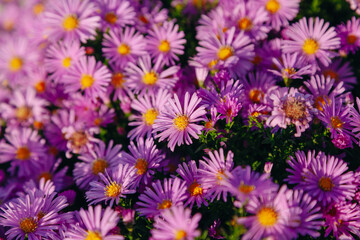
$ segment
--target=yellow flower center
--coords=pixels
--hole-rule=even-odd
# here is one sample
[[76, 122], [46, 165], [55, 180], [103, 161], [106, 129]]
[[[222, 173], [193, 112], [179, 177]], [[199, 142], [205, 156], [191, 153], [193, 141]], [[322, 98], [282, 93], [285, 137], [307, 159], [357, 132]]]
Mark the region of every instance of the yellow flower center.
[[332, 190], [335, 185], [334, 185], [332, 181], [329, 177], [323, 177], [325, 176], [321, 177], [318, 184], [320, 188], [324, 191], [328, 191], [327, 192]]
[[208, 65], [210, 69], [213, 69], [214, 67], [218, 62], [218, 60], [216, 59], [211, 61], [210, 61]]
[[255, 189], [255, 186], [253, 185], [247, 185], [242, 182], [241, 183], [239, 189], [239, 191], [245, 194], [249, 194], [251, 192]]
[[344, 123], [342, 122], [338, 116], [334, 117], [331, 117], [331, 126], [335, 129], [341, 128], [342, 127]]
[[218, 52], [218, 58], [223, 61], [224, 61], [233, 55], [233, 49], [232, 51], [231, 47], [221, 47]]
[[149, 109], [144, 115], [143, 113], [143, 118], [145, 123], [149, 126], [153, 125], [154, 122], [157, 118], [158, 113], [156, 109]]
[[352, 44], [351, 45], [355, 43], [357, 40], [357, 36], [353, 35], [354, 34], [349, 34], [346, 39], [348, 44]]
[[313, 39], [306, 39], [304, 43], [302, 48], [304, 52], [308, 55], [312, 55], [316, 53], [319, 48], [319, 44]]
[[325, 78], [329, 77], [335, 80], [336, 83], [340, 82], [339, 81], [339, 77], [338, 73], [334, 71], [331, 69], [325, 69], [324, 71], [323, 69], [323, 74], [325, 77]]
[[323, 107], [321, 106], [324, 106], [326, 104], [330, 104], [331, 102], [329, 98], [327, 97], [329, 96], [324, 95], [323, 96], [319, 96], [315, 98], [314, 105], [314, 107], [318, 109], [319, 111], [323, 111]]
[[105, 21], [109, 23], [110, 24], [115, 24], [116, 20], [117, 22], [117, 16], [112, 12], [110, 12], [106, 14], [105, 17]]
[[148, 166], [148, 162], [144, 159], [139, 158], [136, 162], [135, 167], [137, 169], [137, 173], [138, 175], [142, 175], [147, 172]]
[[158, 47], [159, 51], [164, 52], [168, 52], [170, 49], [170, 45], [168, 41], [166, 40], [162, 40], [159, 46]]
[[77, 17], [74, 15], [69, 15], [71, 16], [67, 16], [63, 21], [63, 27], [65, 30], [66, 31], [71, 31], [77, 28], [79, 23]]
[[176, 232], [175, 239], [176, 240], [182, 240], [186, 238], [187, 234], [184, 230], [179, 230]]
[[15, 114], [16, 118], [20, 121], [24, 121], [28, 119], [32, 116], [32, 112], [31, 108], [30, 108], [26, 106], [21, 106], [16, 109]]
[[266, 5], [265, 7], [267, 11], [271, 13], [271, 14], [275, 14], [280, 8], [281, 7], [280, 3], [276, 0], [269, 0]]
[[306, 107], [303, 102], [293, 98], [289, 98], [284, 105], [284, 109], [285, 115], [293, 120], [298, 120], [304, 117], [306, 109]]
[[185, 115], [179, 115], [181, 116], [177, 116], [173, 121], [174, 124], [176, 129], [178, 129], [180, 131], [184, 131], [187, 127], [189, 124], [189, 120], [187, 116]]
[[20, 220], [20, 228], [25, 234], [34, 232], [35, 230], [36, 232], [37, 226], [37, 221], [33, 218], [27, 218]]
[[143, 82], [148, 85], [154, 85], [157, 81], [157, 74], [152, 71], [147, 73], [146, 73], [143, 78]]
[[117, 50], [119, 51], [117, 52], [121, 55], [128, 55], [130, 52], [130, 48], [126, 43], [125, 45], [124, 43], [120, 45]]
[[251, 30], [251, 29], [253, 26], [252, 21], [246, 17], [243, 18], [238, 21], [238, 27], [242, 30], [247, 31]]
[[19, 71], [19, 69], [20, 71], [23, 65], [23, 60], [21, 58], [17, 57], [13, 57], [10, 61], [9, 63], [9, 67], [10, 71], [15, 72]]
[[275, 210], [271, 208], [267, 207], [264, 207], [260, 209], [257, 214], [258, 220], [261, 225], [265, 227], [270, 227], [274, 225], [277, 221], [278, 216]]
[[224, 176], [224, 170], [222, 169], [220, 170], [218, 170], [216, 176], [217, 180], [217, 184], [221, 185], [220, 184], [220, 183]]
[[249, 95], [249, 99], [254, 103], [260, 103], [261, 99], [263, 99], [264, 95], [264, 92], [261, 90], [256, 89], [252, 89], [251, 91], [250, 89]]
[[44, 5], [42, 3], [38, 3], [34, 5], [33, 8], [33, 12], [36, 16], [37, 15], [41, 14], [44, 10]]
[[190, 185], [188, 190], [191, 196], [196, 196], [201, 195], [203, 194], [203, 190], [200, 185], [200, 184], [197, 183], [195, 179], [194, 182]]
[[94, 82], [94, 78], [90, 75], [86, 74], [83, 74], [81, 78], [81, 89], [85, 89], [90, 87], [92, 86]]
[[102, 237], [100, 233], [98, 232], [90, 231], [89, 230], [85, 239], [86, 240], [102, 240]]
[[92, 172], [93, 174], [98, 175], [100, 173], [104, 173], [106, 168], [108, 167], [108, 162], [106, 160], [102, 159], [97, 159], [93, 161], [92, 166]]
[[45, 83], [44, 81], [40, 81], [35, 84], [35, 88], [37, 92], [42, 93], [45, 91]]
[[45, 182], [49, 180], [52, 180], [52, 174], [48, 172], [44, 172], [42, 173], [38, 176], [38, 178], [39, 180], [43, 178], [45, 179]]
[[20, 160], [26, 160], [30, 158], [31, 153], [29, 149], [27, 148], [29, 147], [19, 147], [17, 150], [16, 154], [16, 158]]
[[105, 191], [105, 196], [109, 197], [113, 197], [113, 198], [118, 196], [121, 192], [121, 185], [115, 182], [111, 182], [110, 185], [106, 186]]
[[296, 70], [295, 69], [291, 67], [292, 68], [286, 68], [282, 70], [283, 75], [283, 79], [284, 78], [291, 75], [296, 73]]
[[161, 204], [159, 202], [157, 208], [158, 209], [167, 209], [171, 207], [172, 205], [172, 204], [171, 200], [167, 199], [166, 200], [164, 199]]
[[123, 85], [125, 81], [124, 79], [124, 75], [121, 73], [115, 73], [112, 77], [111, 84], [116, 88], [121, 88]]
[[69, 57], [67, 57], [63, 59], [62, 63], [65, 68], [69, 68], [71, 65], [71, 58]]

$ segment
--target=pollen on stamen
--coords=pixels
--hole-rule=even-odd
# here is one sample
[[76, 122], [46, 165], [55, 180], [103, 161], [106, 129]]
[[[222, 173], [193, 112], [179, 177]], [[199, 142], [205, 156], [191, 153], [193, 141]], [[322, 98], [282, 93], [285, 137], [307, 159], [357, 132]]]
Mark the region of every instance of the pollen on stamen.
[[180, 131], [184, 131], [187, 127], [189, 124], [189, 118], [185, 115], [181, 115], [179, 116], [178, 116], [173, 120], [175, 128], [179, 130]]
[[154, 85], [157, 81], [157, 74], [153, 71], [146, 73], [143, 78], [143, 82], [147, 85]]

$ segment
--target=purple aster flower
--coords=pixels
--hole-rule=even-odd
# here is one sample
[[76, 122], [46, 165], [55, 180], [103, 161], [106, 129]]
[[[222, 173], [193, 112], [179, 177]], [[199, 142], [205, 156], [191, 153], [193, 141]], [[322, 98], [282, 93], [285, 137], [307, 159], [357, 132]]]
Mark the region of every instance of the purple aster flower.
[[0, 162], [3, 163], [11, 161], [11, 166], [8, 170], [13, 174], [14, 174], [16, 170], [19, 177], [26, 176], [30, 176], [39, 166], [44, 157], [46, 157], [45, 151], [46, 153], [45, 143], [44, 139], [41, 139], [37, 132], [31, 129], [27, 128], [20, 129], [14, 129], [9, 132], [5, 133], [5, 138], [8, 143], [0, 142]]
[[227, 193], [228, 193], [228, 189], [224, 187], [223, 181], [229, 177], [227, 173], [232, 171], [234, 165], [233, 160], [233, 156], [234, 156], [233, 152], [229, 150], [226, 156], [224, 155], [224, 151], [221, 147], [219, 150], [220, 151], [208, 152], [210, 159], [206, 157], [203, 157], [204, 160], [200, 160], [200, 165], [198, 171], [199, 182], [207, 191], [206, 198], [211, 200], [212, 202], [216, 197], [218, 201], [223, 194], [223, 200], [226, 201]]
[[303, 189], [311, 196], [323, 205], [325, 205], [329, 203], [347, 199], [351, 199], [354, 195], [356, 186], [352, 183], [354, 179], [354, 174], [350, 171], [346, 172], [348, 168], [347, 163], [339, 159], [329, 155], [321, 154], [321, 156], [315, 159], [310, 163], [310, 167], [309, 171], [304, 180], [304, 185]]
[[289, 21], [293, 20], [296, 16], [299, 11], [299, 8], [300, 0], [261, 0], [260, 2], [259, 0], [259, 5], [263, 7], [267, 12], [269, 16], [269, 20], [271, 27], [277, 31], [279, 31], [281, 27], [285, 27], [289, 25]]
[[203, 203], [206, 207], [208, 204], [204, 197], [205, 197], [207, 190], [207, 189], [202, 186], [198, 181], [199, 177], [198, 176], [198, 169], [194, 160], [192, 160], [187, 164], [188, 163], [179, 164], [179, 165], [176, 171], [180, 176], [185, 181], [187, 186], [187, 190], [186, 195], [188, 199], [185, 203], [186, 207], [189, 203], [191, 209], [196, 201], [197, 207], [199, 207], [199, 209]]
[[103, 44], [103, 51], [104, 55], [109, 61], [112, 64], [118, 68], [123, 69], [127, 66], [129, 62], [135, 63], [139, 56], [147, 55], [145, 50], [146, 44], [144, 37], [133, 28], [126, 27], [124, 30], [120, 29], [116, 29], [110, 30], [108, 34], [105, 34]]
[[340, 52], [344, 54], [349, 54], [347, 53], [352, 52], [354, 54], [359, 49], [360, 45], [360, 39], [359, 41], [360, 35], [360, 19], [358, 19], [354, 16], [353, 16], [350, 21], [349, 19], [346, 24], [342, 24], [337, 27], [338, 36], [340, 37], [341, 44], [340, 48]]
[[129, 118], [132, 122], [129, 123], [129, 126], [135, 126], [135, 128], [129, 131], [128, 135], [132, 141], [135, 137], [138, 139], [145, 136], [149, 139], [152, 135], [153, 125], [159, 114], [161, 112], [164, 110], [164, 107], [171, 96], [167, 90], [160, 89], [155, 95], [154, 93], [144, 94], [141, 98], [140, 96], [136, 99], [133, 100], [131, 105], [132, 109], [136, 110], [140, 114], [132, 114]]
[[85, 48], [81, 47], [79, 41], [72, 41], [70, 42], [60, 42], [56, 44], [51, 44], [47, 50], [44, 61], [44, 65], [46, 69], [49, 73], [52, 73], [51, 78], [57, 82], [61, 82], [62, 78], [75, 63], [79, 61], [79, 59], [85, 56]]
[[133, 25], [135, 22], [136, 12], [130, 1], [126, 0], [95, 0], [96, 3], [100, 9], [100, 13], [99, 14], [101, 18], [101, 29], [105, 32], [107, 28], [114, 29], [120, 29], [126, 25]]
[[183, 201], [187, 200], [186, 193], [186, 183], [178, 178], [174, 178], [172, 179], [164, 179], [163, 181], [159, 180], [152, 183], [151, 188], [147, 187], [145, 191], [139, 196], [139, 200], [136, 204], [140, 207], [137, 210], [141, 215], [149, 217], [154, 217], [162, 213], [166, 209], [177, 206], [183, 205]]
[[201, 232], [197, 230], [198, 224], [201, 218], [201, 214], [199, 213], [195, 214], [192, 218], [190, 209], [186, 209], [182, 206], [176, 206], [178, 207], [173, 207], [169, 209], [164, 210], [161, 215], [155, 218], [154, 228], [151, 231], [152, 239], [163, 240], [181, 239], [194, 240], [195, 238], [200, 236]]
[[168, 11], [166, 8], [162, 8], [162, 3], [160, 2], [153, 2], [147, 1], [149, 2], [144, 2], [141, 7], [138, 8], [137, 15], [138, 21], [137, 21], [135, 26], [140, 32], [147, 33], [151, 26], [156, 25], [160, 25], [166, 21], [168, 17]]
[[126, 83], [127, 81], [127, 76], [126, 78], [124, 69], [121, 69], [117, 67], [112, 67], [113, 70], [110, 84], [108, 88], [108, 94], [106, 95], [111, 95], [112, 92], [114, 92], [113, 99], [113, 101], [120, 100], [120, 102], [124, 102], [124, 99], [127, 99], [131, 92]]
[[[353, 134], [355, 135], [357, 139], [360, 139], [360, 116], [359, 112], [354, 108], [356, 107], [351, 107], [350, 109], [352, 117], [350, 119], [350, 125], [351, 125], [353, 129], [352, 130]], [[356, 101], [358, 109], [360, 109], [360, 100], [357, 96]]]
[[206, 120], [205, 121], [205, 125], [203, 131], [204, 129], [206, 133], [215, 129], [215, 125], [216, 123], [220, 118], [220, 113], [218, 116], [217, 108], [213, 106], [210, 109], [211, 117]]
[[242, 104], [238, 98], [233, 98], [226, 96], [222, 99], [221, 99], [217, 105], [217, 110], [219, 114], [220, 112], [220, 119], [222, 119], [226, 118], [226, 123], [228, 124], [232, 122], [234, 117], [235, 117], [239, 114], [238, 113], [242, 107]]
[[227, 83], [225, 82], [231, 81], [231, 77], [229, 71], [226, 70], [226, 69], [222, 69], [220, 70], [214, 74], [213, 80], [218, 87], [220, 87], [224, 84], [221, 82]]
[[47, 35], [49, 40], [55, 42], [61, 39], [68, 41], [79, 41], [85, 43], [89, 39], [94, 39], [96, 33], [96, 29], [100, 24], [100, 17], [95, 14], [97, 9], [95, 4], [88, 0], [60, 0], [53, 3], [52, 7], [48, 9], [44, 13], [45, 34]]
[[91, 204], [96, 204], [103, 201], [107, 204], [110, 199], [109, 207], [111, 207], [119, 202], [120, 198], [126, 198], [125, 194], [132, 194], [136, 192], [133, 186], [134, 184], [134, 176], [136, 171], [135, 168], [131, 167], [128, 164], [124, 165], [120, 164], [114, 169], [113, 169], [110, 176], [106, 170], [105, 175], [99, 172], [100, 180], [102, 181], [94, 181], [90, 182], [90, 189], [86, 192], [87, 200]]
[[200, 105], [201, 100], [195, 92], [190, 99], [190, 94], [186, 92], [183, 104], [181, 104], [177, 95], [175, 94], [173, 99], [168, 99], [168, 105], [166, 105], [164, 111], [159, 114], [153, 125], [153, 132], [160, 132], [155, 136], [161, 141], [168, 139], [168, 146], [173, 152], [176, 145], [181, 146], [184, 142], [188, 145], [192, 144], [191, 136], [198, 140], [200, 134], [202, 130], [202, 126], [195, 123], [205, 119], [203, 117], [206, 113], [204, 106]]
[[137, 139], [137, 143], [136, 146], [132, 140], [128, 147], [131, 154], [125, 153], [125, 152], [121, 154], [121, 161], [124, 165], [126, 163], [128, 164], [136, 169], [136, 173], [133, 179], [135, 188], [136, 187], [143, 183], [150, 184], [152, 177], [155, 173], [156, 169], [160, 168], [160, 163], [165, 159], [165, 155], [161, 151], [157, 149], [157, 147], [154, 142], [153, 138], [147, 138], [145, 141], [142, 137]]
[[75, 63], [71, 70], [64, 76], [63, 81], [66, 86], [65, 92], [69, 93], [73, 93], [79, 90], [84, 91], [86, 97], [93, 99], [97, 97], [102, 97], [106, 92], [106, 88], [109, 84], [111, 80], [111, 75], [108, 69], [101, 62], [97, 62], [93, 56], [89, 57], [84, 57], [80, 58], [78, 62]]
[[129, 63], [128, 67], [125, 69], [127, 77], [128, 77], [127, 86], [136, 93], [140, 92], [143, 94], [148, 90], [151, 92], [155, 92], [160, 88], [166, 89], [170, 89], [174, 86], [178, 79], [176, 75], [180, 68], [177, 66], [172, 66], [162, 71], [162, 61], [161, 56], [155, 63], [153, 67], [150, 55], [144, 55], [138, 59], [138, 66], [133, 63]]
[[296, 221], [300, 217], [291, 215], [288, 202], [287, 203], [286, 186], [284, 186], [277, 192], [271, 192], [260, 197], [254, 196], [250, 199], [246, 206], [246, 210], [250, 215], [246, 217], [238, 218], [238, 224], [243, 224], [249, 229], [241, 238], [245, 240], [251, 239], [255, 240], [259, 240], [267, 237], [271, 237], [275, 239], [292, 239], [297, 236], [296, 232], [291, 227], [290, 222]]
[[334, 146], [340, 149], [351, 148], [353, 148], [353, 144], [352, 140], [350, 136], [346, 134], [340, 133], [341, 134], [337, 134], [332, 140], [332, 144], [333, 142]]
[[221, 224], [221, 223], [220, 219], [216, 219], [218, 220], [215, 220], [213, 224], [209, 227], [208, 232], [208, 233], [211, 238], [220, 239], [225, 239], [225, 237], [221, 236], [221, 233], [219, 232], [219, 228]]
[[175, 61], [179, 61], [179, 57], [176, 55], [182, 55], [184, 52], [184, 44], [186, 43], [184, 31], [179, 31], [179, 26], [173, 21], [165, 21], [162, 26], [153, 25], [152, 29], [149, 30], [146, 43], [147, 43], [147, 49], [151, 56], [155, 62], [161, 57], [162, 61], [165, 66], [170, 66], [175, 64]]
[[264, 174], [260, 175], [260, 174], [252, 171], [250, 166], [246, 166], [245, 168], [238, 166], [230, 172], [226, 173], [227, 178], [225, 178], [222, 184], [233, 195], [238, 199], [242, 205], [245, 202], [252, 196], [260, 196], [269, 192], [275, 191], [276, 192], [278, 188], [277, 184], [274, 184], [269, 178], [269, 174]]
[[77, 185], [81, 188], [88, 188], [90, 181], [98, 181], [100, 173], [104, 174], [106, 169], [110, 174], [113, 168], [114, 170], [121, 163], [120, 159], [121, 145], [114, 145], [112, 140], [109, 143], [107, 147], [104, 142], [98, 141], [95, 145], [93, 150], [87, 153], [80, 155], [79, 158], [82, 162], [77, 162], [74, 169], [73, 174]]
[[219, 7], [212, 9], [206, 16], [205, 14], [201, 15], [200, 19], [199, 20], [198, 25], [196, 28], [196, 37], [199, 41], [208, 39], [212, 34], [219, 35], [222, 33], [227, 31], [229, 27], [229, 21], [227, 21], [226, 14], [226, 10], [225, 12], [223, 8]]
[[120, 219], [117, 213], [109, 207], [103, 210], [101, 205], [94, 206], [96, 207], [89, 206], [88, 210], [81, 209], [76, 216], [78, 220], [78, 224], [72, 224], [65, 232], [65, 236], [64, 240], [72, 240], [91, 239], [114, 240], [122, 240], [125, 238], [120, 235], [111, 234], [111, 230], [116, 227]]
[[324, 23], [324, 19], [315, 18], [315, 21], [312, 17], [308, 20], [304, 17], [298, 22], [289, 27], [286, 34], [289, 40], [284, 40], [282, 47], [284, 53], [297, 53], [307, 62], [311, 64], [315, 64], [314, 67], [318, 68], [319, 63], [323, 64], [324, 66], [328, 66], [331, 62], [332, 57], [336, 56], [336, 52], [330, 51], [338, 48], [340, 43], [340, 39], [338, 38], [336, 33], [334, 27], [330, 27], [328, 22]]
[[273, 109], [271, 113], [271, 116], [267, 119], [266, 124], [272, 127], [278, 126], [278, 127], [286, 129], [288, 125], [294, 124], [296, 128], [295, 136], [300, 137], [302, 132], [303, 132], [310, 127], [309, 123], [311, 122], [316, 109], [313, 109], [313, 103], [312, 96], [308, 94], [303, 94], [298, 92], [297, 89], [291, 88], [290, 90], [287, 88], [280, 88], [272, 92], [272, 93], [269, 97], [273, 102]]
[[257, 42], [254, 49], [255, 53], [253, 58], [251, 59], [251, 63], [252, 63], [254, 67], [252, 68], [255, 70], [260, 70], [266, 72], [270, 69], [274, 69], [276, 67], [274, 63], [273, 62], [273, 58], [275, 58], [280, 59], [282, 55], [281, 47], [282, 39], [276, 38], [269, 41]]

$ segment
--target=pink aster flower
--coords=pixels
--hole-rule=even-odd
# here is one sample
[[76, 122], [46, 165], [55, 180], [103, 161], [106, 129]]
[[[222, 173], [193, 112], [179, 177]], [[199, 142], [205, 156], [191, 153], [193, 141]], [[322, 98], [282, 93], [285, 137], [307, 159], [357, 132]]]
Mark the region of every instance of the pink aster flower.
[[178, 79], [176, 75], [180, 68], [177, 66], [172, 66], [162, 71], [162, 60], [160, 56], [152, 67], [152, 61], [150, 55], [145, 55], [138, 59], [137, 66], [133, 63], [129, 63], [128, 67], [125, 69], [127, 78], [128, 76], [127, 86], [136, 93], [140, 93], [144, 94], [147, 90], [151, 92], [156, 92], [160, 88], [166, 89], [170, 89], [174, 86]]
[[283, 41], [282, 50], [283, 48], [284, 53], [298, 53], [307, 63], [314, 64], [317, 69], [320, 63], [327, 67], [331, 62], [331, 58], [333, 58], [337, 53], [330, 51], [338, 48], [340, 43], [340, 39], [338, 38], [336, 33], [334, 27], [330, 27], [328, 22], [324, 23], [324, 19], [314, 18], [316, 19], [310, 18], [308, 20], [304, 17], [298, 22], [289, 27], [286, 34], [289, 39]]
[[160, 25], [166, 21], [168, 17], [168, 11], [166, 8], [162, 8], [162, 3], [160, 2], [151, 2], [147, 1], [149, 2], [144, 2], [137, 12], [137, 21], [135, 26], [139, 31], [143, 33], [147, 33], [151, 26], [156, 25]]
[[140, 207], [137, 210], [141, 215], [149, 217], [154, 217], [160, 214], [169, 208], [181, 205], [183, 205], [183, 201], [186, 200], [186, 189], [185, 182], [179, 179], [180, 178], [168, 179], [167, 178], [162, 181], [160, 180], [152, 183], [152, 188], [146, 187], [146, 190], [139, 196], [139, 200], [136, 204]]
[[191, 217], [191, 209], [184, 209], [183, 205], [177, 207], [173, 207], [169, 209], [164, 210], [164, 212], [159, 216], [155, 218], [154, 228], [151, 231], [152, 239], [161, 240], [181, 239], [194, 240], [195, 238], [200, 236], [200, 231], [196, 230], [198, 226], [198, 222], [199, 222], [202, 214], [198, 213]]
[[94, 206], [96, 207], [89, 206], [88, 210], [81, 209], [76, 215], [79, 222], [75, 224], [71, 224], [69, 228], [65, 232], [65, 236], [64, 240], [70, 240], [91, 239], [114, 240], [122, 240], [125, 238], [123, 236], [111, 233], [111, 230], [116, 227], [120, 219], [117, 213], [109, 207], [103, 210], [101, 205]]
[[[127, 194], [132, 194], [136, 192], [134, 186], [134, 177], [136, 170], [132, 167], [127, 164], [125, 165], [119, 164], [116, 168], [112, 170], [110, 176], [106, 170], [105, 175], [99, 172], [100, 181], [94, 181], [90, 182], [90, 189], [86, 193], [87, 201], [91, 204], [96, 204], [100, 202], [105, 201], [105, 203], [111, 207], [119, 202], [120, 198], [125, 198]], [[110, 203], [108, 204], [108, 200]]]
[[360, 45], [360, 19], [358, 19], [354, 16], [353, 16], [350, 21], [349, 19], [346, 24], [342, 24], [337, 27], [338, 36], [340, 37], [341, 43], [340, 51], [344, 54], [349, 54], [347, 53], [352, 52], [354, 54], [359, 49]]
[[100, 13], [99, 14], [101, 18], [101, 29], [105, 32], [107, 28], [114, 29], [120, 29], [126, 25], [133, 25], [135, 22], [136, 13], [134, 8], [131, 3], [131, 1], [125, 0], [95, 0], [96, 3], [100, 9]]
[[200, 18], [198, 24], [196, 28], [196, 37], [199, 41], [208, 39], [212, 34], [219, 35], [223, 32], [229, 28], [229, 23], [227, 20], [226, 16], [226, 12], [223, 8], [219, 7], [213, 9], [207, 14], [203, 14]]
[[228, 124], [232, 122], [234, 117], [235, 117], [239, 114], [238, 113], [242, 107], [242, 105], [239, 99], [226, 96], [218, 102], [217, 106], [217, 110], [220, 114], [220, 119], [222, 119], [226, 118], [226, 123]]
[[108, 87], [108, 94], [106, 95], [111, 95], [112, 92], [114, 92], [113, 97], [113, 101], [120, 100], [120, 102], [126, 102], [126, 100], [129, 96], [131, 91], [130, 90], [127, 85], [127, 76], [126, 78], [124, 69], [115, 66], [111, 66], [112, 70], [111, 75], [112, 73], [111, 81]]
[[88, 0], [60, 0], [54, 2], [48, 10], [44, 12], [45, 32], [51, 41], [55, 42], [61, 39], [68, 41], [79, 41], [84, 43], [89, 39], [94, 39], [96, 33], [96, 29], [100, 24], [100, 17], [95, 14], [97, 9], [95, 4]]
[[152, 29], [149, 30], [147, 38], [147, 49], [155, 62], [161, 57], [164, 65], [167, 66], [175, 65], [175, 61], [178, 61], [179, 59], [178, 55], [182, 55], [184, 52], [184, 44], [186, 43], [184, 31], [179, 31], [179, 26], [173, 21], [165, 21], [162, 26], [154, 25]]
[[146, 44], [144, 37], [133, 28], [126, 27], [124, 30], [120, 29], [113, 29], [109, 31], [109, 33], [104, 35], [103, 50], [104, 56], [108, 59], [110, 63], [117, 67], [122, 69], [126, 67], [129, 62], [135, 63], [139, 56], [147, 55], [145, 50]]
[[125, 153], [125, 152], [120, 155], [122, 164], [128, 164], [136, 169], [136, 173], [133, 180], [136, 188], [142, 183], [149, 184], [151, 181], [152, 177], [155, 173], [156, 169], [160, 168], [160, 163], [165, 159], [165, 155], [159, 150], [157, 148], [152, 138], [148, 138], [145, 140], [142, 138], [138, 138], [136, 146], [132, 140], [128, 147], [131, 154]]
[[111, 75], [108, 69], [101, 62], [97, 62], [93, 56], [89, 57], [84, 57], [80, 58], [78, 62], [74, 64], [73, 68], [64, 76], [63, 81], [66, 87], [64, 92], [70, 93], [74, 93], [79, 90], [84, 91], [86, 97], [94, 100], [97, 97], [102, 97], [106, 92], [106, 88], [109, 84], [111, 80]]
[[289, 125], [295, 124], [296, 130], [295, 136], [300, 137], [302, 132], [311, 126], [308, 124], [312, 121], [314, 113], [316, 113], [316, 109], [313, 109], [313, 103], [312, 96], [308, 94], [303, 94], [298, 92], [297, 89], [291, 88], [290, 90], [287, 88], [281, 88], [272, 92], [272, 93], [269, 97], [273, 102], [273, 109], [269, 117], [266, 122], [267, 125], [273, 127], [277, 126], [285, 129]]
[[168, 99], [168, 105], [166, 105], [164, 111], [158, 115], [158, 118], [154, 121], [153, 128], [153, 133], [160, 132], [155, 137], [162, 141], [166, 139], [169, 141], [167, 146], [173, 151], [174, 151], [176, 145], [181, 146], [184, 142], [188, 145], [192, 143], [191, 136], [198, 139], [202, 129], [202, 126], [195, 124], [200, 121], [205, 120], [204, 116], [206, 113], [204, 106], [200, 105], [201, 100], [195, 92], [190, 99], [190, 94], [186, 92], [183, 104], [181, 104], [177, 95], [175, 94], [173, 99]]

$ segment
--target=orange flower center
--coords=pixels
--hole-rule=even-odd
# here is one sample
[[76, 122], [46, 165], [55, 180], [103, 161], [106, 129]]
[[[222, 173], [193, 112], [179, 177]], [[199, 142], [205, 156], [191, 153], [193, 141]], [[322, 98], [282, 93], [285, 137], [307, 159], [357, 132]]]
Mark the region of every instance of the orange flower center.
[[253, 26], [252, 22], [249, 18], [245, 17], [241, 19], [238, 22], [238, 27], [242, 30], [247, 31], [251, 30]]
[[16, 158], [20, 160], [28, 160], [30, 158], [31, 154], [30, 149], [29, 151], [28, 147], [19, 147], [17, 150], [16, 154]]
[[200, 184], [197, 183], [195, 179], [194, 182], [190, 185], [188, 190], [191, 196], [196, 196], [201, 195], [203, 194], [203, 190], [200, 185]]
[[148, 162], [144, 159], [139, 158], [136, 162], [135, 167], [137, 169], [137, 173], [138, 175], [142, 175], [147, 172], [148, 166]]
[[258, 211], [257, 216], [259, 223], [264, 227], [270, 227], [276, 224], [278, 217], [277, 213], [276, 212], [273, 208], [267, 207], [263, 207]]
[[279, 2], [276, 0], [269, 0], [266, 5], [265, 7], [268, 12], [272, 14], [275, 14], [279, 10], [281, 6]]
[[189, 120], [187, 116], [185, 115], [179, 115], [181, 116], [177, 116], [173, 121], [175, 128], [179, 130], [180, 131], [184, 131], [187, 127], [189, 124]]
[[332, 180], [328, 177], [321, 177], [318, 184], [319, 186], [322, 190], [327, 192], [332, 190], [335, 185], [333, 184]]
[[108, 167], [108, 162], [106, 160], [102, 159], [95, 159], [97, 160], [93, 161], [92, 166], [92, 173], [96, 175], [98, 175], [100, 173], [104, 173], [106, 168]]
[[286, 116], [294, 120], [298, 120], [304, 117], [306, 109], [306, 107], [303, 102], [293, 98], [289, 98], [284, 105], [284, 111]]
[[341, 128], [343, 125], [344, 124], [338, 116], [334, 117], [331, 117], [331, 126], [335, 129]]
[[117, 16], [112, 12], [110, 12], [106, 14], [105, 17], [105, 21], [109, 23], [110, 24], [115, 24], [116, 20], [117, 22]]
[[172, 205], [172, 204], [171, 200], [167, 199], [164, 199], [161, 204], [159, 202], [158, 205], [157, 209], [167, 209], [171, 207]]
[[20, 221], [20, 228], [25, 234], [35, 232], [38, 226], [37, 225], [37, 221], [33, 218], [25, 218]]
[[249, 99], [254, 103], [260, 103], [261, 99], [263, 99], [264, 95], [264, 92], [262, 90], [256, 89], [252, 89], [251, 91], [250, 89], [249, 95]]
[[353, 44], [357, 41], [358, 37], [353, 34], [349, 34], [346, 39], [348, 44], [352, 45]]

